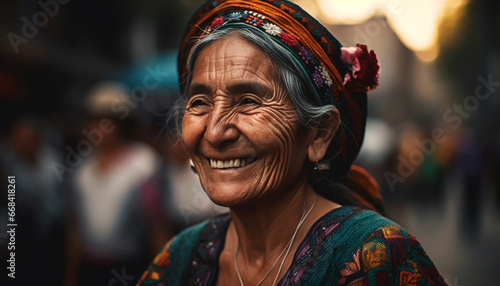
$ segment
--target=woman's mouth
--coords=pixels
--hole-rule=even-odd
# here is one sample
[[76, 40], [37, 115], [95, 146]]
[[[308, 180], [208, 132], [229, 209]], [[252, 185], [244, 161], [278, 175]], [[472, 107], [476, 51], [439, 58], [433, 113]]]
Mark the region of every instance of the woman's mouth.
[[216, 169], [220, 169], [237, 168], [244, 167], [254, 162], [255, 162], [256, 158], [254, 157], [252, 158], [242, 158], [227, 160], [221, 160], [209, 159], [209, 162], [212, 168]]

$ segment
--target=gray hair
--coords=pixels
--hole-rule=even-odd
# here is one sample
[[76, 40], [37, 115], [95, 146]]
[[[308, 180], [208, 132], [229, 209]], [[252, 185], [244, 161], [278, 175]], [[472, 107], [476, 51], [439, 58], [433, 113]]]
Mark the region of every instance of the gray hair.
[[246, 25], [236, 24], [232, 24], [223, 26], [203, 38], [194, 46], [190, 52], [187, 63], [188, 71], [186, 78], [184, 94], [174, 109], [177, 125], [177, 130], [181, 131], [182, 119], [187, 101], [186, 93], [192, 78], [194, 64], [196, 59], [204, 47], [216, 41], [224, 38], [234, 33], [236, 33], [260, 47], [271, 59], [277, 68], [281, 83], [283, 84], [293, 103], [299, 122], [304, 126], [310, 128], [318, 127], [321, 120], [325, 115], [332, 116], [331, 110], [336, 107], [332, 105], [323, 105], [312, 102], [313, 95], [317, 92], [303, 67], [297, 61], [292, 53], [274, 40], [271, 36], [260, 30]]

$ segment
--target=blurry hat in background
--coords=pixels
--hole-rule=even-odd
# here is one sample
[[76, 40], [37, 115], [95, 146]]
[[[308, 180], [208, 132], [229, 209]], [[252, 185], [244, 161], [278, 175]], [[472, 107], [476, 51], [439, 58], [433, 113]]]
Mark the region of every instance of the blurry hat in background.
[[113, 119], [125, 119], [134, 108], [131, 108], [133, 104], [129, 97], [130, 90], [128, 86], [118, 81], [102, 81], [91, 87], [86, 100], [86, 109], [88, 116], [92, 118], [105, 117]]

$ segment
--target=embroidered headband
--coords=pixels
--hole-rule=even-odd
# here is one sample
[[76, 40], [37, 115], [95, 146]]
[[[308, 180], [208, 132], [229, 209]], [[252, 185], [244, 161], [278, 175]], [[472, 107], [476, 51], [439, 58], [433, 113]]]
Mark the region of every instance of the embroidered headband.
[[233, 24], [240, 24], [252, 26], [266, 33], [274, 40], [292, 52], [296, 59], [304, 69], [308, 75], [315, 88], [314, 101], [319, 105], [333, 104], [338, 110], [344, 127], [337, 134], [337, 140], [333, 141], [328, 151], [339, 153], [331, 163], [332, 172], [342, 179], [347, 175], [363, 141], [366, 118], [366, 92], [378, 86], [379, 65], [376, 56], [372, 50], [369, 54], [365, 45], [359, 45], [354, 48], [343, 48], [334, 36], [321, 24], [298, 6], [290, 2], [282, 0], [210, 0], [201, 6], [191, 18], [186, 29], [181, 46], [178, 65], [180, 82], [182, 92], [186, 88], [185, 81], [188, 72], [187, 59], [190, 51], [196, 43], [195, 39], [200, 39], [215, 30]]

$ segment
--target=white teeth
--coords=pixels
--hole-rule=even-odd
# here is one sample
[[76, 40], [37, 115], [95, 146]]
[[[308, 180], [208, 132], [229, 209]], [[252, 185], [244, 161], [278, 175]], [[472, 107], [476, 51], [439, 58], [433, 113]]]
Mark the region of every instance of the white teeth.
[[231, 168], [236, 168], [243, 167], [247, 165], [248, 165], [254, 161], [254, 159], [238, 159], [226, 160], [226, 161], [210, 159], [210, 164], [212, 168], [222, 169]]

